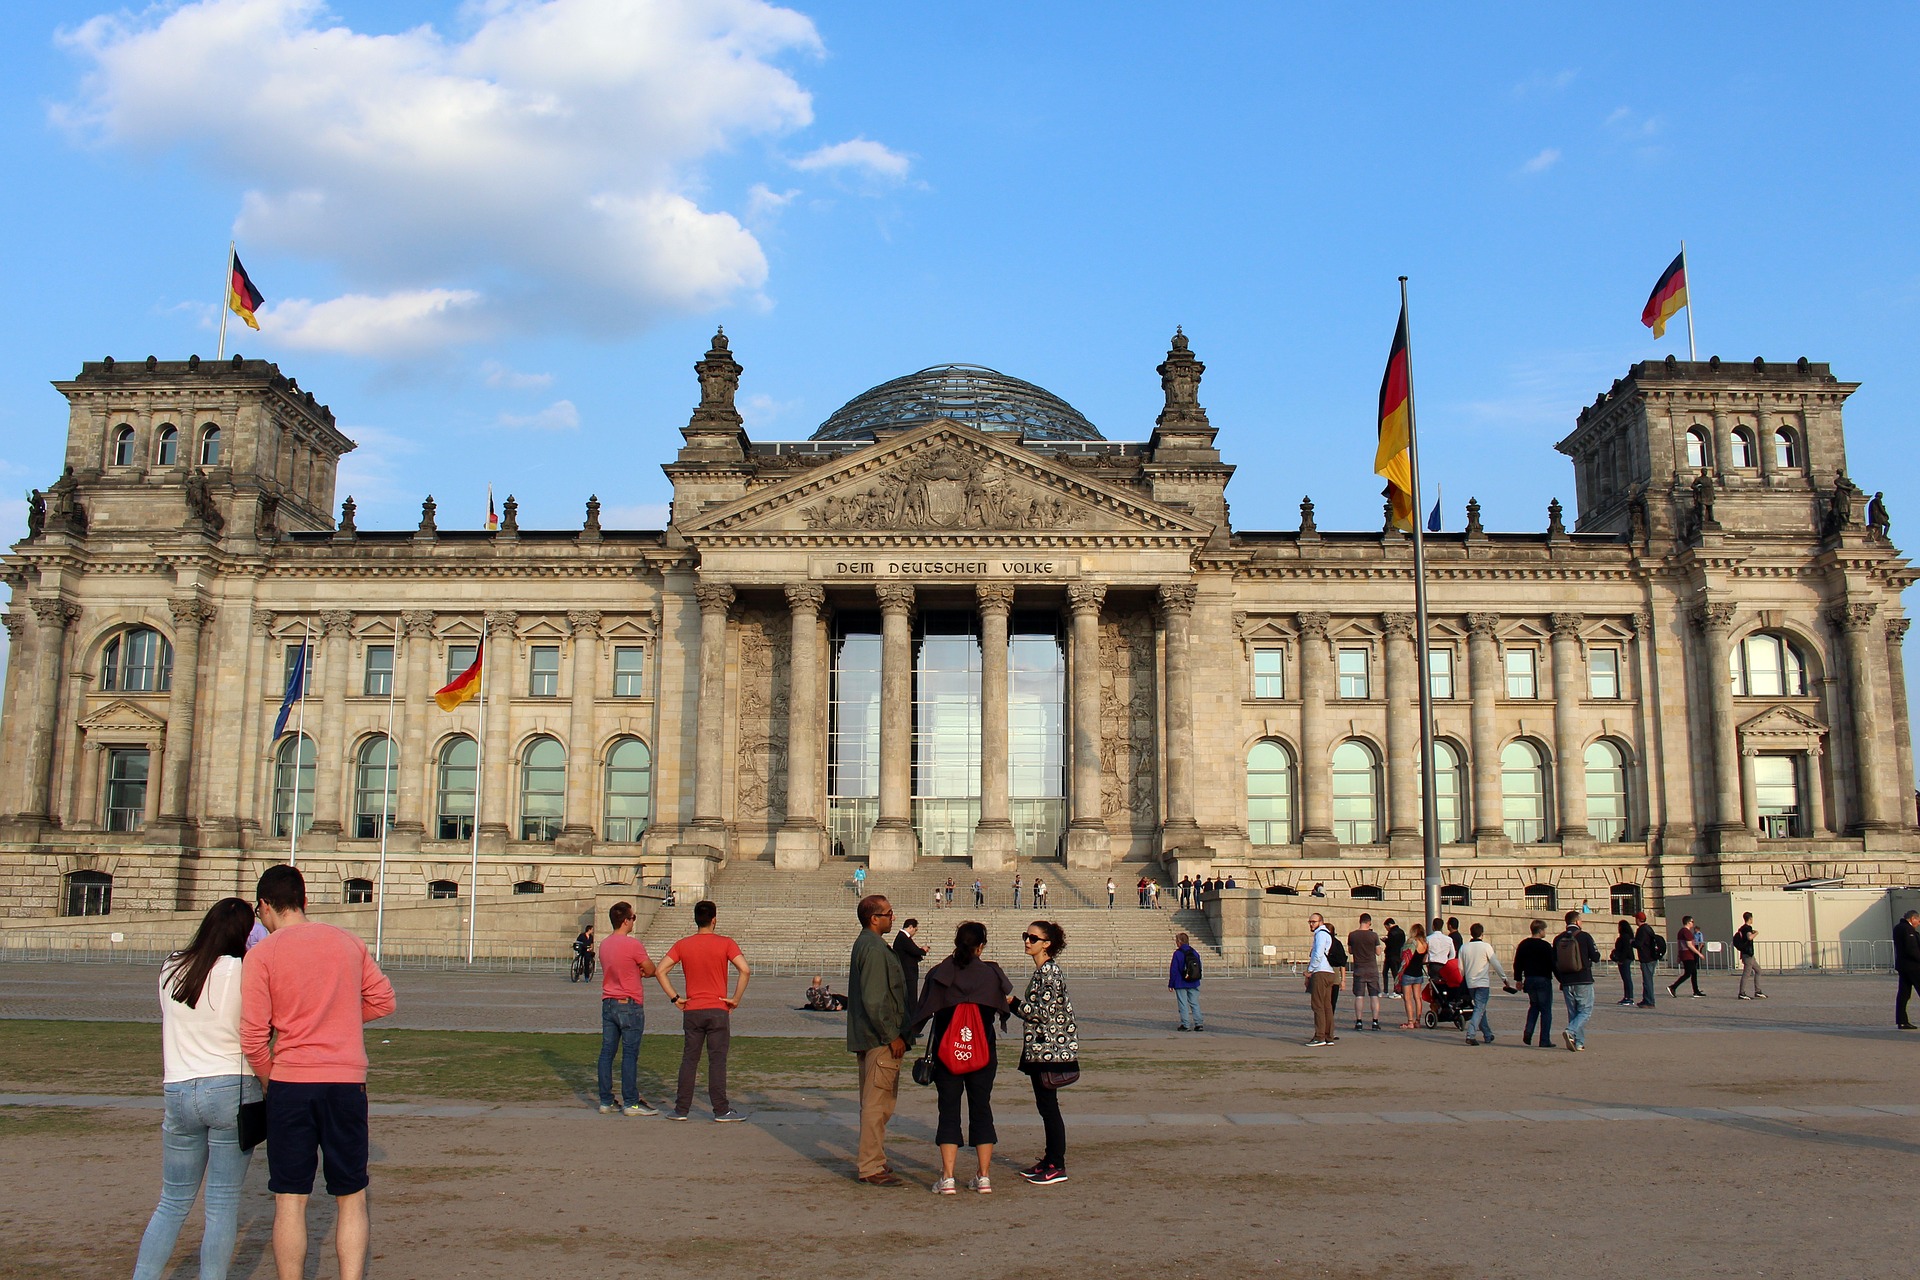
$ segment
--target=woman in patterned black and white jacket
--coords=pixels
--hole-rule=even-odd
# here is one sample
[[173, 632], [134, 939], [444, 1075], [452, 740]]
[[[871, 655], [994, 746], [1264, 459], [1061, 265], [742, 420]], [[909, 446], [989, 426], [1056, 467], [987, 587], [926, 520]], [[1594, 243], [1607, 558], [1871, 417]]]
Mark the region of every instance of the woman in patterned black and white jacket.
[[1041, 1160], [1020, 1174], [1030, 1182], [1043, 1185], [1067, 1181], [1065, 1165], [1065, 1130], [1058, 1099], [1058, 1090], [1078, 1076], [1078, 1046], [1074, 1012], [1057, 956], [1066, 948], [1064, 930], [1053, 921], [1033, 921], [1023, 933], [1023, 947], [1035, 966], [1024, 997], [1015, 1010], [1025, 1023], [1020, 1069], [1029, 1075], [1045, 1134], [1046, 1150]]

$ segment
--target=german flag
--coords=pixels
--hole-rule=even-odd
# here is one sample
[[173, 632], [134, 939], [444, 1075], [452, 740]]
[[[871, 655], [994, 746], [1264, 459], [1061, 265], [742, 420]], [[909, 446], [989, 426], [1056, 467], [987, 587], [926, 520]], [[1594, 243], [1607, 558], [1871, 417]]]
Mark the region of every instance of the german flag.
[[236, 314], [253, 330], [260, 329], [254, 314], [264, 302], [264, 296], [254, 285], [236, 254], [230, 254], [230, 272], [228, 306]]
[[1685, 255], [1683, 250], [1666, 269], [1653, 289], [1643, 310], [1642, 323], [1651, 328], [1656, 338], [1662, 337], [1667, 323], [1679, 310], [1688, 305]]
[[464, 672], [435, 693], [435, 701], [441, 710], [450, 712], [471, 699], [479, 692], [482, 682], [482, 666], [484, 655], [484, 640], [476, 649], [474, 660]]
[[1378, 440], [1374, 471], [1388, 481], [1384, 493], [1390, 504], [1394, 526], [1403, 531], [1412, 531], [1415, 517], [1411, 460], [1411, 400], [1406, 307], [1404, 302], [1380, 390], [1378, 410]]

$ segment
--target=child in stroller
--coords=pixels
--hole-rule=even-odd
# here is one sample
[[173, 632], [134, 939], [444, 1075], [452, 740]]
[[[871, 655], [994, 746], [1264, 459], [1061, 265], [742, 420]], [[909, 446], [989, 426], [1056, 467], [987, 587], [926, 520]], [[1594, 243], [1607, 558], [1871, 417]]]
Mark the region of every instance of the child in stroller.
[[1422, 992], [1422, 998], [1427, 1006], [1423, 1021], [1427, 1029], [1436, 1028], [1442, 1020], [1450, 1022], [1457, 1031], [1464, 1028], [1473, 1008], [1473, 994], [1464, 984], [1459, 960], [1454, 957], [1435, 970], [1429, 966], [1427, 983]]

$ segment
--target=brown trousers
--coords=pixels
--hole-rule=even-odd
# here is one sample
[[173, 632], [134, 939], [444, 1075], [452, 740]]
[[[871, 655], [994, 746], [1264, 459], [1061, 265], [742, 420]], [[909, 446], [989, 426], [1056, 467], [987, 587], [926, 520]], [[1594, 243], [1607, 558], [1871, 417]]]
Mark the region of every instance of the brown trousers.
[[1317, 972], [1310, 975], [1309, 992], [1314, 1021], [1313, 1039], [1331, 1041], [1334, 1037], [1334, 1019], [1333, 1002], [1337, 988], [1338, 976], [1331, 972]]
[[884, 1145], [886, 1129], [896, 1107], [901, 1060], [894, 1057], [890, 1046], [882, 1045], [859, 1054], [860, 1112], [859, 1140], [856, 1159], [856, 1175], [864, 1179], [881, 1173], [885, 1167]]

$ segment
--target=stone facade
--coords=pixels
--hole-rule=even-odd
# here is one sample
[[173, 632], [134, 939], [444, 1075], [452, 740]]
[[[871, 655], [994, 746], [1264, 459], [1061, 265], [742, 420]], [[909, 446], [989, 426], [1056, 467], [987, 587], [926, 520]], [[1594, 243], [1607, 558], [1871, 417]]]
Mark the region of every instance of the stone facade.
[[[1063, 673], [1058, 858], [1094, 870], [1125, 862], [1235, 873], [1248, 882], [1418, 895], [1422, 854], [1413, 543], [1404, 533], [1320, 531], [1307, 501], [1297, 530], [1234, 531], [1227, 516], [1228, 465], [1198, 395], [1204, 367], [1179, 335], [1159, 370], [1165, 403], [1144, 442], [931, 417], [849, 439], [753, 442], [733, 405], [742, 369], [720, 336], [696, 367], [702, 395], [667, 471], [675, 494], [666, 531], [603, 530], [591, 498], [579, 530], [520, 530], [511, 499], [498, 532], [442, 530], [428, 497], [417, 529], [361, 530], [349, 497], [333, 520], [335, 464], [351, 446], [325, 407], [264, 361], [92, 363], [59, 387], [71, 403], [65, 473], [34, 502], [29, 534], [4, 560], [12, 654], [0, 715], [0, 912], [42, 918], [70, 908], [75, 885], [111, 877], [113, 909], [183, 909], [249, 886], [258, 869], [295, 852], [321, 900], [339, 901], [376, 872], [386, 734], [398, 755], [388, 829], [389, 883], [401, 898], [478, 892], [589, 895], [610, 884], [701, 888], [729, 859], [767, 860], [801, 876], [831, 860], [836, 617], [871, 615], [879, 654], [872, 866], [903, 869], [920, 856], [914, 666], [919, 618], [964, 615], [979, 646], [977, 818], [965, 843], [977, 868], [1000, 869], [1023, 850], [1009, 776], [1009, 619], [1056, 618]], [[1586, 409], [1559, 448], [1574, 461], [1580, 512], [1571, 532], [1553, 503], [1544, 533], [1449, 532], [1425, 539], [1444, 880], [1477, 905], [1508, 905], [1777, 885], [1794, 877], [1844, 875], [1850, 884], [1912, 883], [1917, 853], [1900, 594], [1915, 576], [1889, 540], [1884, 504], [1846, 479], [1841, 409], [1853, 389], [1820, 364], [1667, 362], [1638, 364]], [[486, 697], [443, 713], [432, 699], [484, 639]], [[273, 733], [291, 658], [310, 645], [307, 696], [284, 734]]]

